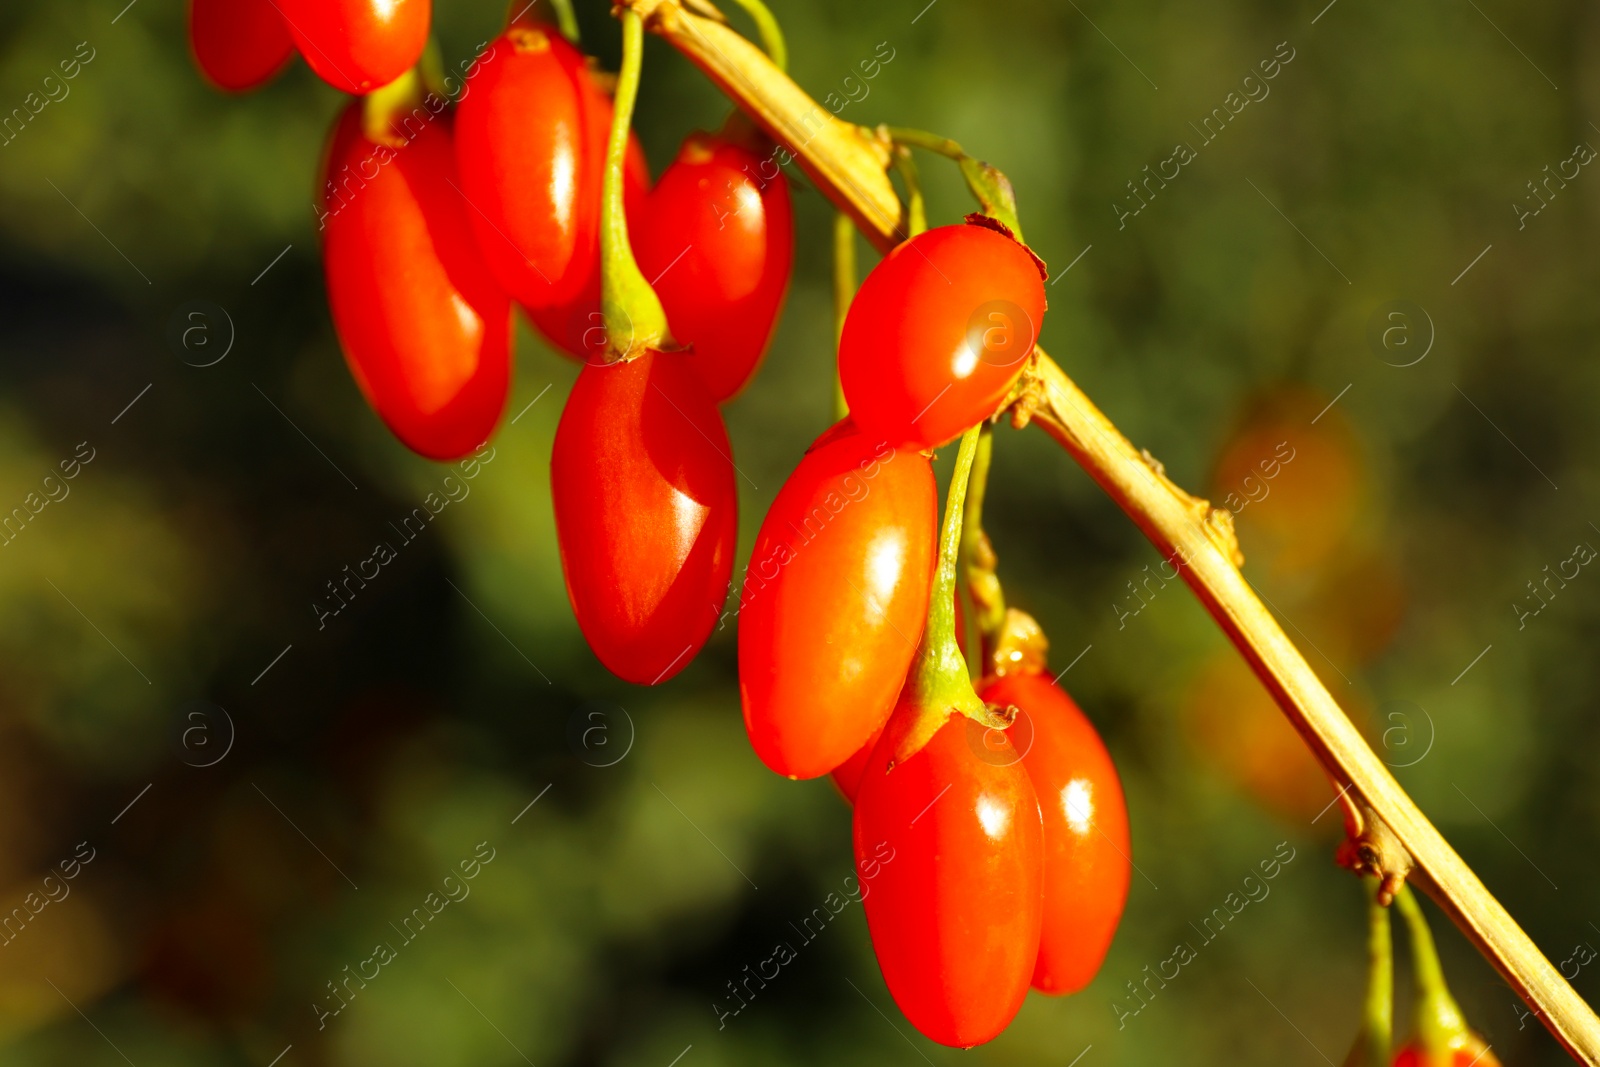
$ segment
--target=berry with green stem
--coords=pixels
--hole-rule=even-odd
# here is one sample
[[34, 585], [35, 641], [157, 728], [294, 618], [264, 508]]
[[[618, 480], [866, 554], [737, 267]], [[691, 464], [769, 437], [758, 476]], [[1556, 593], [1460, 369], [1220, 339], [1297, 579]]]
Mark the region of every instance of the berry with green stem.
[[1416, 996], [1412, 1036], [1394, 1059], [1394, 1067], [1499, 1067], [1499, 1062], [1479, 1035], [1471, 1030], [1446, 983], [1432, 936], [1415, 895], [1408, 886], [1402, 885], [1394, 898], [1408, 927], [1416, 982]]
[[565, 581], [578, 624], [598, 658], [618, 676], [638, 684], [657, 684], [683, 669], [704, 644], [719, 616], [731, 575], [737, 520], [735, 474], [725, 428], [708, 392], [668, 336], [664, 311], [632, 256], [624, 210], [624, 166], [642, 56], [642, 24], [636, 11], [623, 10], [623, 54], [602, 187], [600, 238], [605, 362], [588, 362], [574, 384], [557, 429], [551, 457], [552, 498]]
[[391, 136], [375, 141], [370, 131], [390, 127], [389, 118], [421, 95], [420, 80], [413, 71], [364, 103], [351, 104], [336, 124], [326, 158], [323, 257], [332, 320], [351, 370], [365, 397], [392, 431], [410, 448], [432, 459], [454, 459], [472, 452], [488, 438], [504, 410], [511, 371], [510, 302], [483, 265], [466, 223], [467, 207], [458, 190], [451, 131], [447, 122], [427, 122], [412, 139]]
[[[856, 862], [863, 879], [882, 849], [892, 850], [893, 861], [876, 866], [871, 894], [863, 900], [873, 945], [888, 988], [904, 1014], [926, 1037], [949, 1046], [967, 1047], [993, 1039], [1007, 1026], [1024, 1000], [1038, 955], [1043, 892], [1043, 835], [1038, 801], [1028, 774], [1003, 735], [1006, 724], [975, 695], [955, 639], [952, 601], [963, 500], [977, 435], [975, 427], [963, 440], [948, 497], [928, 621], [912, 670], [889, 722], [862, 772], [853, 823]], [[989, 729], [1003, 734], [981, 754], [973, 739]]]

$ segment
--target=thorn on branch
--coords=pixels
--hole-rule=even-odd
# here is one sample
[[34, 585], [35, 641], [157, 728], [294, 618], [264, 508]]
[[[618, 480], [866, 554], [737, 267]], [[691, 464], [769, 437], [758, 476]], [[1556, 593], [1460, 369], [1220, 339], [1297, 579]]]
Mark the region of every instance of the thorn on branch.
[[1245, 559], [1238, 542], [1232, 512], [1224, 508], [1213, 507], [1208, 500], [1193, 496], [1179, 487], [1167, 477], [1164, 466], [1148, 449], [1140, 448], [1140, 456], [1144, 462], [1169, 490], [1183, 502], [1211, 544], [1236, 568], [1242, 567]]
[[1243, 567], [1245, 559], [1237, 539], [1233, 514], [1229, 509], [1209, 506], [1209, 502], [1201, 502], [1207, 506], [1206, 525], [1207, 535], [1223, 554], [1231, 561], [1235, 568]]

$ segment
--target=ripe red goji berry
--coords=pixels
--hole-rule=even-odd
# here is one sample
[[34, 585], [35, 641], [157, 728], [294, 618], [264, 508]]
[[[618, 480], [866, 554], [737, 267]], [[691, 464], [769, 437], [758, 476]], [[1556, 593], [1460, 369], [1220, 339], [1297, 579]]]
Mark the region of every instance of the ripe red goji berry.
[[345, 93], [366, 94], [393, 81], [416, 64], [426, 45], [430, 28], [432, 0], [274, 0], [308, 66], [322, 79]]
[[1474, 1047], [1455, 1049], [1444, 1054], [1442, 1061], [1438, 1058], [1430, 1059], [1425, 1051], [1417, 1044], [1406, 1045], [1396, 1056], [1392, 1067], [1501, 1067], [1501, 1062], [1485, 1047], [1480, 1039]]
[[504, 409], [511, 379], [510, 302], [483, 265], [465, 222], [465, 206], [455, 186], [455, 163], [448, 118], [440, 117], [418, 128], [413, 139], [393, 145], [374, 142], [364, 134], [362, 106], [354, 103], [337, 122], [328, 151], [324, 200], [324, 266], [332, 318], [351, 371], [371, 406], [406, 446], [431, 459], [454, 459], [472, 452], [488, 438]]
[[987, 703], [1018, 708], [1016, 720], [1006, 733], [1014, 744], [1038, 796], [1043, 824], [1044, 905], [1039, 953], [1032, 980], [1033, 987], [1050, 994], [1073, 993], [1087, 986], [1102, 965], [1121, 917], [1131, 880], [1131, 847], [1126, 803], [1117, 771], [1096, 729], [1071, 698], [1044, 675], [1024, 671], [990, 679], [978, 691]]
[[232, 92], [245, 92], [266, 83], [286, 65], [295, 50], [290, 32], [271, 0], [191, 0], [189, 11], [189, 39], [196, 64], [204, 76], [217, 87]]
[[[484, 257], [500, 283], [525, 310], [541, 333], [563, 351], [598, 362], [606, 341], [600, 315], [599, 233], [601, 189], [607, 140], [613, 114], [611, 100], [597, 82], [582, 53], [550, 26], [523, 18], [493, 42], [466, 83], [456, 117], [456, 144], [463, 191], [470, 205], [469, 218]], [[626, 215], [637, 217], [650, 181], [643, 153], [630, 132], [624, 187]]]
[[831, 773], [831, 777], [836, 787], [847, 802], [853, 805], [859, 792], [861, 778], [882, 731], [881, 727], [871, 734], [866, 743], [847, 760], [836, 767]]
[[[890, 992], [909, 1020], [930, 1040], [965, 1048], [992, 1039], [1006, 1027], [1024, 1000], [1039, 953], [1043, 894], [1043, 831], [1039, 802], [1028, 774], [1008, 740], [1003, 724], [973, 692], [966, 666], [955, 643], [952, 604], [963, 505], [978, 438], [975, 428], [962, 442], [946, 504], [928, 620], [907, 682], [860, 777], [853, 820], [854, 850], [861, 878], [873, 877], [873, 891], [863, 899], [874, 949]], [[894, 861], [868, 867], [884, 846], [893, 851]]]
[[858, 867], [879, 842], [887, 842], [896, 858], [880, 868], [864, 903], [874, 949], [890, 992], [906, 1017], [927, 1037], [942, 1044], [965, 1048], [993, 1039], [1009, 1024], [1025, 998], [1039, 952], [1043, 897], [1042, 857], [1043, 839], [1038, 799], [1020, 759], [980, 759], [971, 742], [976, 725], [963, 714], [951, 713], [924, 746], [897, 762], [897, 727], [893, 720], [874, 750], [861, 778], [855, 806], [854, 841]]
[[719, 616], [731, 575], [737, 520], [737, 498], [727, 436], [718, 410], [680, 353], [647, 352], [632, 361], [585, 365], [571, 392], [556, 432], [551, 459], [551, 482], [556, 525], [567, 590], [581, 631], [602, 663], [621, 678], [637, 684], [656, 684], [681, 670], [705, 642]]
[[666, 310], [674, 340], [691, 347], [690, 362], [719, 403], [741, 390], [755, 372], [770, 342], [788, 287], [793, 261], [793, 223], [788, 183], [772, 158], [726, 135], [699, 133], [690, 136], [651, 192], [637, 232], [636, 255]]
[[892, 449], [861, 434], [848, 419], [819, 437], [781, 489], [758, 532], [741, 596], [739, 627], [739, 680], [746, 727], [758, 756], [775, 772], [802, 779], [826, 774], [858, 752], [889, 716], [902, 686], [926, 617], [937, 535], [937, 489], [930, 462], [922, 453]]
[[912, 448], [937, 447], [995, 412], [1024, 368], [1034, 346], [1046, 306], [1042, 266], [1027, 248], [990, 225], [970, 223], [933, 228], [897, 246], [867, 275], [846, 316], [839, 348], [839, 377], [851, 411], [864, 433]]

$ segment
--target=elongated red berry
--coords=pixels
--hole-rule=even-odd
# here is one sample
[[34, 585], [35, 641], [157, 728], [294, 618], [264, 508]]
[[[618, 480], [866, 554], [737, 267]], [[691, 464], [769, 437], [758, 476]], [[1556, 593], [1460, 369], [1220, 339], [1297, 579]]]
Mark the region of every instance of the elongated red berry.
[[[564, 351], [598, 360], [606, 341], [600, 318], [599, 229], [601, 181], [613, 107], [579, 51], [551, 26], [525, 20], [516, 23], [490, 45], [467, 80], [457, 111], [456, 142], [463, 190], [472, 207], [468, 217], [484, 256], [502, 286], [523, 306], [542, 333]], [[630, 132], [624, 190], [628, 216], [637, 217], [650, 181], [643, 155]]]
[[[1043, 844], [1038, 800], [1020, 760], [980, 758], [972, 739], [983, 730], [962, 714], [952, 714], [919, 752], [895, 763], [896, 724], [885, 731], [862, 776], [855, 806], [854, 842], [859, 874], [882, 842], [893, 852], [893, 861], [880, 866], [864, 903], [873, 945], [889, 991], [904, 1014], [926, 1037], [948, 1046], [967, 1047], [993, 1039], [1007, 1026], [1023, 1002], [1038, 955], [1043, 891], [1041, 856]], [[1004, 737], [989, 748], [1004, 754]]]
[[896, 450], [863, 435], [847, 420], [821, 435], [774, 499], [757, 537], [741, 594], [739, 618], [739, 677], [747, 732], [758, 755], [776, 773], [804, 779], [828, 773], [855, 754], [886, 721], [904, 681], [926, 618], [937, 538], [937, 490], [929, 459], [919, 452]]
[[229, 92], [245, 92], [266, 83], [284, 67], [294, 53], [294, 45], [288, 28], [272, 0], [191, 0], [189, 11], [189, 32], [192, 51], [198, 68], [211, 83]]
[[847, 314], [838, 351], [840, 380], [851, 411], [864, 433], [912, 448], [938, 447], [995, 412], [1028, 362], [1046, 307], [1041, 264], [1025, 247], [987, 223], [933, 228], [895, 247], [866, 277]]
[[429, 36], [432, 0], [272, 0], [288, 25], [296, 45], [312, 71], [335, 88], [347, 93], [366, 94], [393, 81], [419, 61]]
[[504, 409], [510, 381], [510, 303], [483, 265], [465, 223], [465, 206], [455, 186], [455, 160], [447, 116], [418, 125], [412, 140], [378, 145], [363, 134], [360, 104], [347, 108], [331, 137], [324, 190], [324, 266], [333, 321], [352, 372], [371, 406], [406, 445], [430, 459], [454, 459], [473, 451], [487, 439]]
[[[858, 791], [861, 777], [882, 732], [881, 727], [872, 733], [867, 742], [848, 759], [831, 772], [831, 777], [836, 787], [847, 802], [853, 805]], [[953, 609], [955, 637], [958, 652], [964, 659], [966, 655], [965, 626], [965, 613], [959, 592], [953, 598]]]
[[793, 255], [793, 221], [788, 184], [769, 151], [762, 153], [722, 135], [696, 133], [685, 139], [677, 157], [652, 190], [638, 229], [635, 249], [641, 267], [665, 306], [674, 340], [691, 347], [690, 361], [717, 401], [725, 401], [742, 389], [756, 370], [770, 342], [789, 284]]
[[551, 460], [552, 495], [566, 586], [580, 629], [600, 661], [617, 676], [637, 684], [655, 684], [675, 674], [693, 659], [719, 617], [731, 574], [737, 522], [736, 486], [727, 436], [718, 410], [680, 354], [649, 351], [630, 362], [586, 365], [573, 386], [556, 433]]
[[1019, 709], [1007, 735], [1019, 753], [1038, 797], [1043, 824], [1044, 903], [1039, 954], [1032, 978], [1033, 987], [1050, 994], [1074, 993], [1088, 985], [1101, 966], [1121, 918], [1131, 878], [1131, 846], [1126, 804], [1116, 768], [1092, 724], [1067, 694], [1042, 674], [1021, 672], [988, 681], [978, 692], [987, 703]]

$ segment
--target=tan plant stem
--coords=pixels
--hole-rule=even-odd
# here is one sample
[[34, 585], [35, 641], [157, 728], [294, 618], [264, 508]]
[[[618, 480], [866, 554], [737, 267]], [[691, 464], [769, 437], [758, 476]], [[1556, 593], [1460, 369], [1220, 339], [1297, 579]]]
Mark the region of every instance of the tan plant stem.
[[[623, 5], [644, 17], [649, 29], [667, 38], [767, 132], [783, 130], [775, 159], [782, 164], [793, 158], [819, 189], [852, 217], [860, 229], [883, 250], [893, 246], [897, 239], [884, 240], [879, 234], [903, 234], [901, 204], [883, 173], [890, 160], [889, 147], [869, 131], [838, 119], [773, 65], [759, 47], [730, 28], [708, 0], [627, 0]], [[851, 195], [840, 194], [841, 189], [857, 191]]]
[[[1357, 816], [1351, 829], [1372, 872], [1390, 878], [1405, 876], [1415, 864], [1421, 884], [1564, 1046], [1584, 1062], [1600, 1067], [1600, 1021], [1424, 816], [1369, 747], [1243, 577], [1230, 514], [1184, 492], [1167, 479], [1158, 461], [1136, 449], [1041, 349], [1031, 372], [1037, 420], [1131, 517], [1164, 557], [1173, 563], [1270, 692]], [[885, 172], [890, 158], [884, 143], [830, 114], [768, 61], [762, 51], [721, 22], [706, 0], [624, 0], [750, 115], [877, 247], [885, 251], [905, 238], [902, 206]]]

